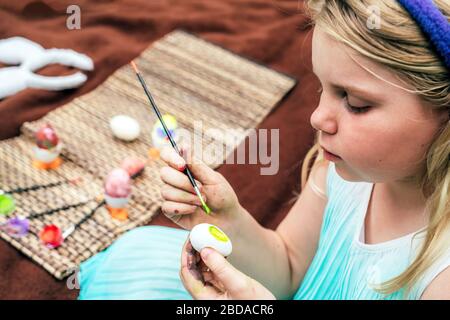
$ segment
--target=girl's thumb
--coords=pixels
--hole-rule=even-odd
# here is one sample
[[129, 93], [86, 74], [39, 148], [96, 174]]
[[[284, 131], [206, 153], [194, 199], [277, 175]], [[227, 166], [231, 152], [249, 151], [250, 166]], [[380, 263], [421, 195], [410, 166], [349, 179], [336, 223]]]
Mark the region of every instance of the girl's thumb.
[[204, 248], [201, 252], [201, 257], [205, 264], [215, 276], [222, 284], [226, 290], [230, 292], [230, 294], [242, 293], [247, 283], [245, 275], [236, 269], [219, 253], [215, 250], [211, 248]]

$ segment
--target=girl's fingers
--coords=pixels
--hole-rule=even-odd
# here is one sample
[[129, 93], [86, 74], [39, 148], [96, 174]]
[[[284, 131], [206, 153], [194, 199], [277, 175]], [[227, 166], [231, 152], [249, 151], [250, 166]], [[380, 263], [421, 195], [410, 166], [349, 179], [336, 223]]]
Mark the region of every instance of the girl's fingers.
[[[201, 206], [201, 202], [198, 196], [195, 194], [190, 193], [180, 189], [175, 188], [169, 185], [166, 185], [162, 187], [161, 192], [162, 197], [167, 201], [170, 201], [184, 203], [188, 204], [193, 205]], [[206, 199], [206, 195], [202, 194], [203, 198]]]
[[197, 258], [198, 254], [193, 248], [188, 238], [183, 246], [181, 259], [180, 278], [184, 286], [194, 299], [216, 299], [220, 297], [221, 292], [214, 287], [206, 284], [204, 281], [203, 277], [197, 267], [198, 260]]
[[225, 289], [221, 283], [215, 279], [214, 275], [210, 272], [205, 272], [201, 275], [203, 275], [204, 281], [209, 283], [215, 287], [219, 292], [225, 292]]
[[203, 260], [201, 260], [201, 256], [200, 255], [200, 260], [198, 264], [198, 268], [203, 272], [209, 271], [209, 267], [205, 264]]
[[160, 154], [161, 159], [171, 166], [173, 168], [179, 171], [185, 170], [184, 169], [186, 165], [186, 161], [171, 147], [167, 146], [162, 149], [162, 150]]
[[162, 205], [161, 209], [164, 214], [170, 217], [170, 216], [179, 215], [183, 215], [192, 214], [197, 210], [198, 206], [181, 203], [170, 201], [164, 201]]
[[[180, 278], [185, 288], [190, 294], [194, 299], [207, 300], [218, 299], [221, 292], [217, 290], [214, 286], [209, 285], [204, 282], [201, 275], [199, 271], [195, 269], [191, 269], [185, 264], [181, 266], [180, 274]], [[184, 256], [188, 253], [183, 253]]]
[[196, 263], [195, 252], [188, 238], [183, 246], [181, 260], [180, 277], [187, 291], [195, 298], [196, 292], [204, 286], [203, 281], [200, 273], [196, 268]]
[[193, 276], [192, 271], [186, 267], [182, 267], [180, 271], [180, 278], [185, 288], [194, 299], [201, 300], [209, 300], [218, 299], [220, 292], [214, 287], [209, 285], [205, 285], [202, 281], [198, 280]]
[[[176, 188], [195, 194], [195, 191], [187, 176], [183, 173], [175, 169], [166, 166], [160, 169], [160, 174], [162, 181]], [[202, 184], [196, 180], [195, 181], [200, 190], [202, 190]]]
[[180, 171], [183, 171], [187, 163], [190, 170], [194, 176], [205, 184], [212, 184], [217, 183], [217, 173], [211, 168], [202, 161], [192, 156], [189, 146], [181, 146], [180, 149], [182, 156], [177, 153], [172, 147], [168, 146], [161, 151], [161, 158], [173, 168]]
[[253, 289], [249, 285], [248, 277], [241, 272], [235, 268], [227, 261], [225, 257], [212, 248], [207, 247], [207, 248], [202, 249], [201, 253], [202, 261], [209, 267], [211, 272], [213, 273], [216, 280], [221, 283], [232, 296], [237, 297], [242, 296]]
[[213, 274], [210, 272], [202, 272], [203, 278], [205, 282], [210, 282], [211, 284], [214, 280]]
[[186, 145], [181, 147], [181, 152], [183, 157], [187, 163], [190, 170], [195, 177], [205, 184], [213, 184], [217, 183], [217, 172], [212, 169], [201, 160], [197, 158], [192, 156], [191, 152], [190, 147]]

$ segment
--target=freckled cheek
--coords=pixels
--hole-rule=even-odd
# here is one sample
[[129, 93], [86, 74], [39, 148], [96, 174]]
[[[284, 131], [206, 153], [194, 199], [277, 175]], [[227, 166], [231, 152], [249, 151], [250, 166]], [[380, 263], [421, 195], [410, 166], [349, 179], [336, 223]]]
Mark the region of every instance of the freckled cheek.
[[420, 132], [420, 133], [409, 130], [410, 131], [405, 130], [395, 135], [392, 135], [389, 140], [387, 153], [391, 155], [392, 159], [396, 161], [397, 163], [405, 166], [412, 167], [419, 165], [421, 162], [425, 161], [426, 152], [431, 142], [430, 137], [424, 134], [424, 131]]
[[337, 150], [342, 158], [351, 163], [368, 165], [366, 164], [376, 163], [378, 159], [383, 159], [383, 156], [386, 152], [380, 142], [381, 137], [370, 131], [364, 131], [366, 128], [354, 128], [353, 130], [349, 130], [344, 136], [344, 132], [342, 132], [340, 144], [341, 148]]
[[420, 164], [423, 160], [425, 152], [425, 146], [412, 140], [403, 137], [405, 135], [387, 134], [383, 135], [384, 134], [368, 134], [366, 139], [359, 138], [354, 140], [347, 144], [343, 156], [351, 164], [364, 170], [364, 168], [373, 170], [378, 168], [383, 171], [397, 173], [414, 171]]

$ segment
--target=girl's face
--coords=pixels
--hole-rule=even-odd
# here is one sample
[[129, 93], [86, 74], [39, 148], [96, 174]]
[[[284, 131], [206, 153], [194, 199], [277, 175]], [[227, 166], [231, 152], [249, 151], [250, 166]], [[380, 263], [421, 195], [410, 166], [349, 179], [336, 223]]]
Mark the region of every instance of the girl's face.
[[[322, 87], [320, 102], [310, 118], [311, 125], [320, 132], [319, 143], [330, 152], [340, 156], [341, 160], [335, 161], [336, 169], [343, 179], [350, 181], [384, 182], [394, 180], [407, 180], [423, 169], [426, 153], [443, 120], [415, 95], [395, 86], [407, 86], [385, 67], [357, 54], [353, 49], [338, 42], [316, 27], [314, 31], [312, 47], [312, 61], [314, 72], [320, 80]], [[382, 81], [378, 76], [388, 81]]]

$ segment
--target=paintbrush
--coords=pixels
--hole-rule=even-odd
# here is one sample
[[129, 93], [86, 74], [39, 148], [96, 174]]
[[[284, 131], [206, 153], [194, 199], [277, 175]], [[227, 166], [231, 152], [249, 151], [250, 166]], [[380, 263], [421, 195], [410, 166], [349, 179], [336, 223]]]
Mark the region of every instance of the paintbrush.
[[82, 178], [78, 177], [77, 178], [71, 179], [67, 179], [59, 181], [46, 184], [37, 184], [27, 187], [20, 187], [13, 189], [7, 191], [0, 189], [0, 194], [11, 194], [18, 193], [16, 194], [43, 189], [50, 188], [61, 185], [66, 184], [77, 185], [81, 184], [82, 180]]
[[[171, 144], [177, 153], [181, 155], [181, 153], [176, 143], [167, 127], [157, 106], [149, 90], [134, 61], [131, 61], [131, 65], [135, 72], [149, 100], [151, 105], [163, 127], [166, 134]], [[210, 214], [211, 210], [207, 205], [204, 200], [194, 179], [188, 167], [186, 166], [183, 172], [186, 174], [189, 180], [193, 187], [195, 192], [199, 198], [202, 205], [202, 207], [206, 214]]]

